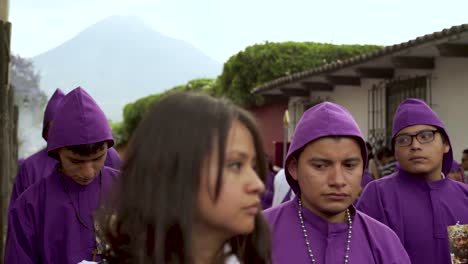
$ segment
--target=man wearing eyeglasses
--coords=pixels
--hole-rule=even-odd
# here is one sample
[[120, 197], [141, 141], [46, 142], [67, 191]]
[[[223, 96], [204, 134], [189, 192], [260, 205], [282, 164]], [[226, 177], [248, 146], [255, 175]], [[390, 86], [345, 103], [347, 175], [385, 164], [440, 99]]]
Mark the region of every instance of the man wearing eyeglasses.
[[398, 235], [413, 263], [438, 264], [451, 264], [451, 259], [448, 239], [447, 226], [458, 224], [468, 224], [468, 186], [446, 178], [451, 168], [453, 156], [449, 137], [441, 120], [429, 106], [419, 99], [407, 99], [400, 104], [395, 114], [392, 131], [392, 145], [395, 151], [395, 156], [399, 164], [399, 171], [394, 174], [370, 183], [364, 191], [357, 206], [360, 210], [390, 227]]

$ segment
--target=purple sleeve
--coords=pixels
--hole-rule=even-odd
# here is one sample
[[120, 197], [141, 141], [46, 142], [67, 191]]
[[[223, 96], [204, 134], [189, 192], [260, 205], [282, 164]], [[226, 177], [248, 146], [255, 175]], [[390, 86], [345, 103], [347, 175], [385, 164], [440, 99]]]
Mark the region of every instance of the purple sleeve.
[[363, 191], [361, 195], [357, 204], [357, 209], [361, 211], [382, 223], [388, 226], [388, 221], [385, 214], [384, 207], [382, 203], [382, 199], [381, 194], [378, 187], [377, 181], [371, 181], [366, 187]]
[[32, 264], [40, 262], [34, 242], [38, 240], [34, 234], [31, 215], [27, 211], [27, 204], [25, 200], [20, 198], [15, 206], [11, 210], [8, 215], [8, 229], [5, 250], [4, 263], [15, 264]]

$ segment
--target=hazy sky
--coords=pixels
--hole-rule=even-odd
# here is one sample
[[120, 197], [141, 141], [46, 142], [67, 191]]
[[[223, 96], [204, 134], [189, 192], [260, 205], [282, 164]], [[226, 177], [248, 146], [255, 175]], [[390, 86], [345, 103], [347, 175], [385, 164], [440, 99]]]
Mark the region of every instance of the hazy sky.
[[338, 44], [380, 44], [387, 45], [399, 43], [426, 34], [456, 25], [468, 23], [468, 0], [462, 0], [353, 0], [286, 0], [117, 0], [10, 0], [10, 20], [13, 24], [12, 41], [12, 52], [27, 57], [37, 55], [63, 43], [85, 28], [111, 15], [135, 15], [142, 18], [157, 30], [170, 36], [190, 42], [218, 61], [223, 62], [246, 46], [267, 41], [303, 41], [332, 42]]

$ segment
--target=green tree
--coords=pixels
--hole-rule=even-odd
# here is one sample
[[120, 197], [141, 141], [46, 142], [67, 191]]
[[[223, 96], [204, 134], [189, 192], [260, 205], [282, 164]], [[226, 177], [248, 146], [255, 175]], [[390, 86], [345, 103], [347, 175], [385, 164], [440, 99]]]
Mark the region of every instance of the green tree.
[[123, 127], [124, 122], [113, 122], [112, 120], [108, 120], [109, 124], [111, 128], [115, 144], [115, 145], [119, 145], [126, 142], [125, 141], [126, 135], [124, 134]]
[[231, 57], [224, 65], [222, 74], [218, 78], [214, 93], [218, 96], [223, 95], [229, 98], [241, 106], [259, 105], [263, 103], [263, 98], [259, 95], [252, 95], [250, 90], [255, 87], [281, 77], [320, 66], [326, 63], [338, 60], [342, 60], [358, 54], [369, 52], [382, 47], [374, 45], [338, 45], [322, 43], [306, 42], [286, 42], [280, 43], [266, 42], [263, 44], [259, 44], [247, 47], [246, 49]]
[[122, 142], [126, 142], [131, 136], [141, 120], [142, 120], [150, 107], [164, 96], [171, 93], [178, 91], [187, 91], [204, 92], [208, 94], [213, 94], [213, 88], [215, 84], [215, 79], [196, 79], [188, 81], [186, 84], [182, 85], [176, 86], [159, 94], [150, 95], [137, 100], [137, 101], [128, 104], [124, 107], [123, 116], [124, 117], [122, 126], [118, 132]]

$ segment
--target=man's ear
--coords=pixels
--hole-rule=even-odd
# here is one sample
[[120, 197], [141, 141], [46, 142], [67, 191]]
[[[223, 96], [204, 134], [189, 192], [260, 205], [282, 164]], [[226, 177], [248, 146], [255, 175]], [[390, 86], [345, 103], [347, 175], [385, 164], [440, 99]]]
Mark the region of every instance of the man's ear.
[[298, 162], [296, 158], [294, 157], [293, 157], [288, 161], [287, 165], [287, 169], [292, 178], [297, 181], [298, 179]]
[[444, 143], [444, 154], [448, 153], [450, 150], [450, 145], [448, 143]]

